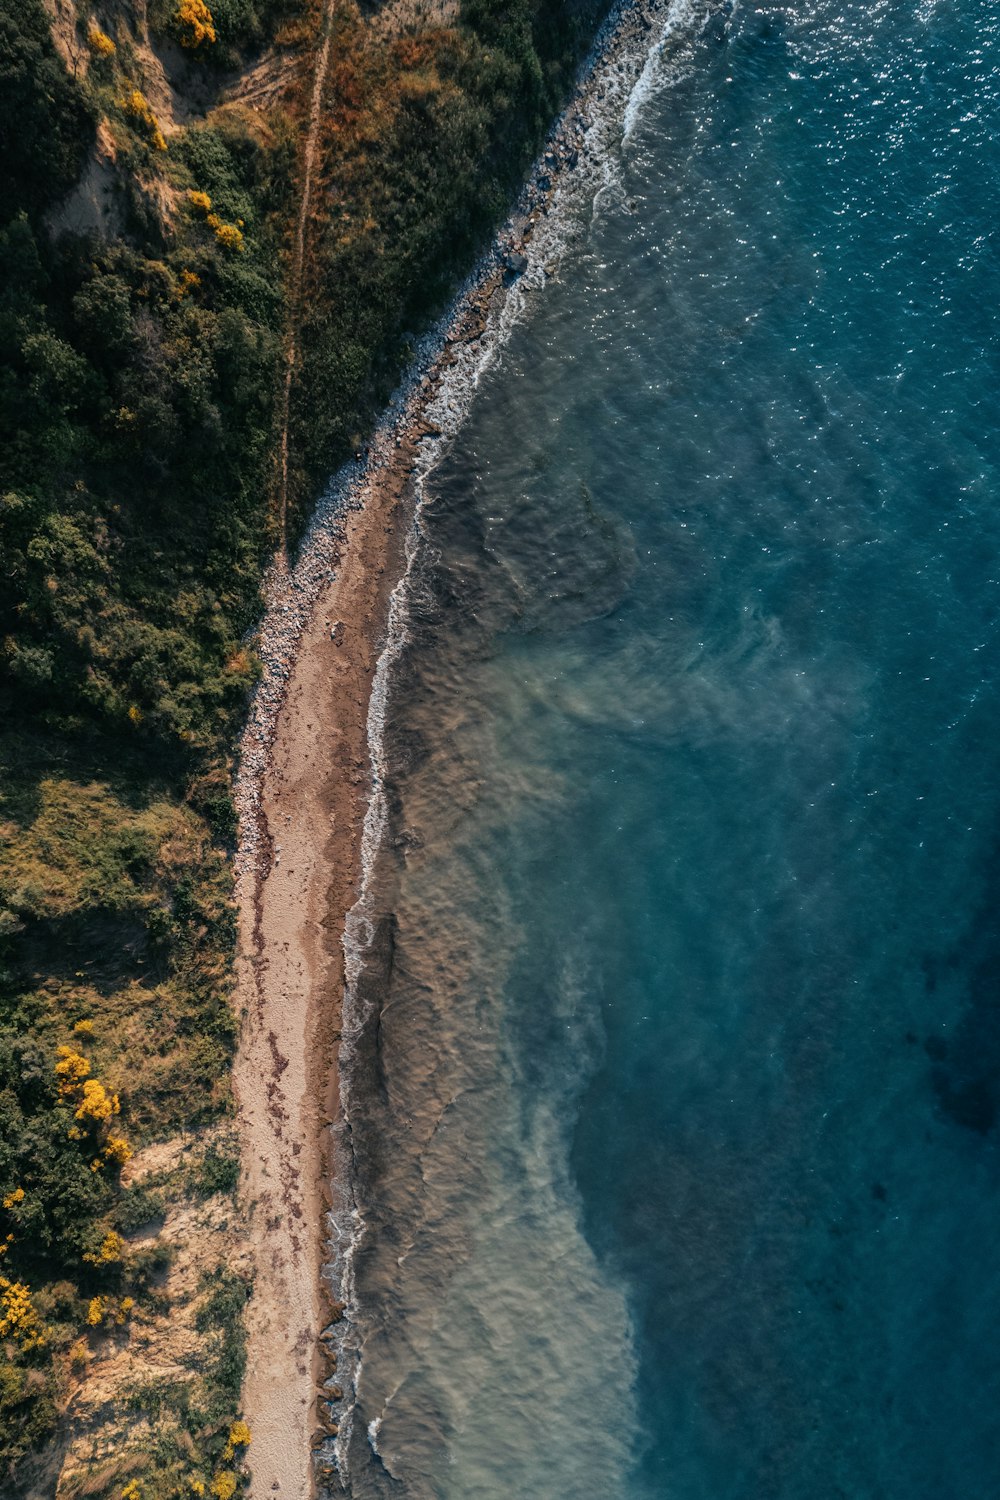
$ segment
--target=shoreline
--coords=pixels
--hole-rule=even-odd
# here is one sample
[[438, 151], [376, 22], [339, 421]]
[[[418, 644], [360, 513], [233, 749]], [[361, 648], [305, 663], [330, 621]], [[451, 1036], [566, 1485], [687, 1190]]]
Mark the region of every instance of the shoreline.
[[337, 1413], [354, 1353], [344, 1348], [357, 1222], [345, 1236], [337, 1218], [348, 1207], [343, 1140], [349, 1125], [336, 1064], [342, 1028], [363, 1024], [341, 1008], [349, 967], [364, 963], [358, 945], [351, 950], [349, 919], [359, 922], [379, 832], [381, 704], [372, 694], [405, 639], [405, 620], [389, 613], [397, 592], [401, 609], [424, 483], [461, 427], [479, 381], [501, 351], [531, 292], [558, 273], [558, 260], [574, 235], [579, 208], [599, 194], [609, 149], [625, 130], [627, 107], [675, 18], [681, 27], [693, 14], [686, 0], [623, 0], [607, 16], [581, 69], [577, 92], [552, 127], [514, 210], [438, 324], [421, 340], [411, 368], [361, 458], [343, 467], [320, 500], [291, 569], [279, 557], [265, 580], [266, 609], [258, 637], [263, 674], [251, 702], [233, 793], [241, 826], [235, 873], [239, 929], [236, 990], [242, 1035], [233, 1074], [243, 1152], [243, 1182], [256, 1274], [249, 1314], [244, 1409], [253, 1434], [251, 1494], [310, 1500], [318, 1481], [333, 1478], [350, 1436], [350, 1409], [341, 1435]]

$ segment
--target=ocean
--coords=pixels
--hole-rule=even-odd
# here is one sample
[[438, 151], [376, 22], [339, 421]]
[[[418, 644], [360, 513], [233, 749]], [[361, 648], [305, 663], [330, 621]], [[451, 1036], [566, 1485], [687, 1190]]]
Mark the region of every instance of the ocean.
[[340, 1478], [350, 1495], [485, 1500], [983, 1500], [1000, 1495], [1000, 773], [998, 336], [1000, 293], [1000, 11], [986, 0], [735, 4], [674, 13], [635, 90], [610, 104], [618, 126], [548, 276], [537, 276], [424, 491], [393, 646], [380, 677], [380, 805], [348, 1009], [343, 1084], [355, 1205]]

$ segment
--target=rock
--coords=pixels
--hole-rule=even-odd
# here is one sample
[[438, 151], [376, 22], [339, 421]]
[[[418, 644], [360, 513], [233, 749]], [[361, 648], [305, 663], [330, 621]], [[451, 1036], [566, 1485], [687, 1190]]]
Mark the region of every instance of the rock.
[[508, 275], [512, 277], [520, 276], [527, 269], [528, 263], [527, 257], [519, 251], [510, 249], [505, 256], [504, 261]]

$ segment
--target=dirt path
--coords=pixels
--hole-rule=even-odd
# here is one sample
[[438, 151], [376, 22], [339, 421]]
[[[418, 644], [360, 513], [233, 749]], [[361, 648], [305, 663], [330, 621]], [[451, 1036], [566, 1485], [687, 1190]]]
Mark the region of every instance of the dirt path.
[[332, 39], [332, 24], [336, 0], [324, 0], [321, 24], [321, 45], [317, 58], [303, 154], [303, 177], [302, 194], [296, 228], [295, 246], [289, 292], [289, 316], [285, 355], [286, 366], [282, 397], [282, 408], [279, 447], [279, 494], [280, 544], [283, 554], [287, 554], [287, 505], [290, 401], [297, 357], [297, 332], [305, 254], [306, 227], [311, 208], [323, 94], [328, 76]]

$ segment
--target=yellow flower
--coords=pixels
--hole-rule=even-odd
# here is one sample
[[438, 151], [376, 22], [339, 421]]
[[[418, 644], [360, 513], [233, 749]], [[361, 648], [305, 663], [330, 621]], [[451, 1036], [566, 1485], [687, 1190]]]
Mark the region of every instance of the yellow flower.
[[121, 1500], [142, 1500], [142, 1493], [141, 1488], [137, 1480], [131, 1479], [125, 1486], [121, 1492]]
[[95, 1079], [88, 1079], [83, 1085], [83, 1097], [75, 1113], [75, 1119], [86, 1121], [104, 1122], [120, 1112], [120, 1104], [117, 1094], [109, 1094], [102, 1084]]
[[193, 207], [207, 213], [211, 208], [211, 200], [209, 195], [203, 191], [195, 190], [190, 190], [188, 194], [189, 200]]
[[121, 107], [126, 115], [144, 126], [154, 149], [166, 151], [166, 142], [152, 108], [141, 91], [134, 88], [121, 102]]
[[233, 224], [223, 224], [215, 230], [217, 240], [227, 249], [242, 251], [244, 243], [242, 232]]
[[112, 1230], [107, 1233], [98, 1251], [84, 1253], [82, 1258], [86, 1262], [96, 1265], [102, 1265], [114, 1263], [120, 1260], [124, 1242], [120, 1234]]
[[232, 1423], [223, 1457], [227, 1461], [233, 1459], [237, 1447], [243, 1447], [249, 1445], [252, 1440], [251, 1430], [246, 1422], [240, 1418]]
[[131, 1158], [134, 1153], [131, 1147], [123, 1137], [110, 1136], [104, 1151], [105, 1158], [121, 1166], [125, 1165]]
[[224, 223], [217, 214], [207, 214], [206, 223], [212, 228], [218, 241], [227, 249], [243, 250], [243, 236], [241, 231], [236, 225]]
[[86, 1321], [90, 1326], [95, 1327], [99, 1325], [102, 1321], [105, 1313], [105, 1299], [100, 1296], [96, 1296], [90, 1300], [86, 1317]]
[[32, 1302], [30, 1291], [24, 1283], [10, 1281], [0, 1275], [0, 1337], [11, 1337], [17, 1340], [27, 1352], [44, 1344], [45, 1335], [40, 1320]]
[[69, 1046], [61, 1046], [57, 1048], [58, 1060], [55, 1065], [60, 1095], [65, 1096], [75, 1091], [90, 1072], [89, 1060]]
[[4, 1209], [10, 1210], [23, 1201], [25, 1197], [25, 1193], [23, 1188], [18, 1187], [4, 1197], [3, 1202]]
[[217, 1474], [212, 1482], [211, 1493], [218, 1500], [231, 1500], [236, 1490], [236, 1476], [232, 1471], [224, 1470]]
[[93, 1034], [94, 1028], [94, 1024], [92, 1020], [88, 1019], [81, 1019], [75, 1023], [73, 1028], [74, 1034], [82, 1036], [89, 1036]]
[[201, 286], [201, 279], [197, 274], [189, 269], [184, 269], [181, 273], [177, 297], [182, 298], [189, 293]]
[[114, 55], [116, 48], [114, 41], [97, 26], [92, 24], [88, 34], [88, 45], [95, 56], [105, 58]]
[[217, 39], [212, 14], [204, 0], [180, 0], [176, 16], [176, 21], [181, 31], [181, 41], [183, 46], [193, 49], [203, 45], [212, 45]]

